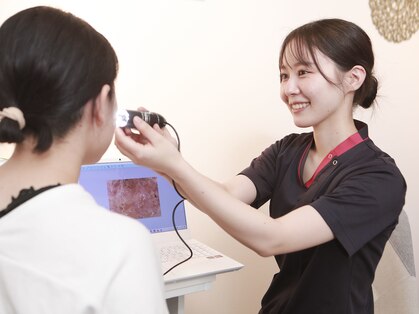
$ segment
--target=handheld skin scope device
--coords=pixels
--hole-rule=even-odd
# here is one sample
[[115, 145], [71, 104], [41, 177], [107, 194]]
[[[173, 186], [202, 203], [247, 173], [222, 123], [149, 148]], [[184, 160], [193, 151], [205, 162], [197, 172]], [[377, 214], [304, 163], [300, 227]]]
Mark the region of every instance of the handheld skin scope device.
[[163, 127], [167, 124], [167, 122], [164, 117], [159, 114], [153, 112], [145, 111], [144, 112], [140, 111], [128, 110], [122, 109], [118, 109], [116, 117], [116, 123], [117, 127], [126, 128], [135, 128], [135, 125], [133, 123], [133, 117], [137, 116], [152, 126], [157, 123], [161, 129]]

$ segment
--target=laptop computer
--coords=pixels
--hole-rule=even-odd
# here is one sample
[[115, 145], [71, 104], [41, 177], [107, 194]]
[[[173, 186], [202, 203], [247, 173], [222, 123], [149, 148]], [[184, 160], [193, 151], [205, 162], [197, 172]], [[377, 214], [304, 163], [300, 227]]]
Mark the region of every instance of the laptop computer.
[[[162, 176], [148, 168], [137, 165], [130, 161], [119, 160], [112, 162], [102, 162], [82, 166], [80, 175], [79, 182], [95, 199], [100, 205], [110, 210], [130, 217], [137, 220], [147, 227], [160, 254], [161, 265], [165, 283], [184, 280], [202, 276], [228, 272], [240, 269], [243, 265], [227, 256], [197, 240], [192, 238], [187, 222], [184, 202], [170, 183]], [[182, 241], [180, 237], [187, 243], [194, 253], [190, 259], [190, 250]], [[176, 213], [172, 216], [174, 209]]]

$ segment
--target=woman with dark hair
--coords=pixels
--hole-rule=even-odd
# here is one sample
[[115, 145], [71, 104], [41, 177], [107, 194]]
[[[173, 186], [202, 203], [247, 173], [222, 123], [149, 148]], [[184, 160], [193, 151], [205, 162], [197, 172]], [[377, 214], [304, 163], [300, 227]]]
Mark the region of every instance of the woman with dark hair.
[[[253, 160], [240, 174], [223, 184], [214, 182], [198, 172], [185, 161], [175, 147], [168, 131], [157, 126], [152, 128], [137, 118], [134, 122], [142, 137], [137, 143], [138, 135], [126, 130], [116, 130], [116, 144], [121, 151], [135, 162], [150, 167], [172, 179], [183, 195], [236, 239], [262, 256], [274, 256], [280, 269], [262, 300], [260, 313], [305, 314], [323, 313], [370, 314], [374, 313], [372, 286], [375, 270], [387, 241], [396, 225], [405, 200], [406, 186], [405, 180], [391, 157], [379, 149], [368, 136], [367, 124], [353, 119], [353, 109], [357, 106], [368, 108], [373, 104], [377, 91], [377, 81], [373, 75], [374, 58], [370, 39], [364, 31], [353, 23], [338, 19], [324, 19], [303, 25], [290, 33], [283, 43], [279, 60], [281, 97], [289, 109], [296, 125], [300, 127], [312, 127], [312, 133], [291, 134], [274, 143]], [[270, 201], [270, 217], [253, 210]]]
[[147, 229], [133, 219], [105, 210], [77, 183], [81, 165], [98, 161], [109, 146], [115, 129], [116, 102], [114, 84], [118, 69], [117, 57], [110, 43], [87, 23], [71, 14], [49, 7], [35, 7], [19, 12], [8, 19], [0, 26], [0, 142], [15, 143], [15, 149], [10, 159], [0, 166], [0, 312], [5, 314], [14, 313], [116, 313], [167, 313], [160, 267]]

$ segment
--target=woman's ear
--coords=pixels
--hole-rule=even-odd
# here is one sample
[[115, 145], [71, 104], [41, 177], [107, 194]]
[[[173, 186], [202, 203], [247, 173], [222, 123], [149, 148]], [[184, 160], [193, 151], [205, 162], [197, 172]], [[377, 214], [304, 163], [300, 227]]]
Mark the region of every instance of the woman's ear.
[[94, 122], [98, 124], [100, 126], [107, 122], [107, 119], [109, 119], [109, 110], [113, 110], [112, 109], [109, 103], [111, 101], [109, 95], [111, 89], [109, 85], [105, 83], [102, 87], [102, 88], [100, 92], [94, 100], [93, 103], [93, 116]]
[[355, 91], [359, 89], [362, 85], [364, 81], [366, 76], [366, 73], [365, 68], [359, 65], [355, 65], [354, 67], [347, 72], [346, 71], [345, 78], [345, 82], [349, 91]]

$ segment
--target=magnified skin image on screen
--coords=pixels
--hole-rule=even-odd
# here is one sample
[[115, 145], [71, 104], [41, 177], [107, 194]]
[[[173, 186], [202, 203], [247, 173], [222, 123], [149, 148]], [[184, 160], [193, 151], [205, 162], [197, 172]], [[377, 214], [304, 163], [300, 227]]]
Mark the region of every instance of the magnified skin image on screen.
[[123, 179], [121, 180], [111, 180], [107, 182], [107, 186], [109, 202], [109, 210], [137, 219], [141, 218], [156, 217], [161, 216], [161, 211], [158, 191], [157, 178], [155, 177], [151, 177], [149, 178]]

